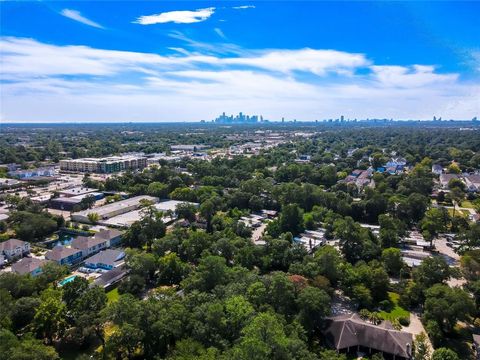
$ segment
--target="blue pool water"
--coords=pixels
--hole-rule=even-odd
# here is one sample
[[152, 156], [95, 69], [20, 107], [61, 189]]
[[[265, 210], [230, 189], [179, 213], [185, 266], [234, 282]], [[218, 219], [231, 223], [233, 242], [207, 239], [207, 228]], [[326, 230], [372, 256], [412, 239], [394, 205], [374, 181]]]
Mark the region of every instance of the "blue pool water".
[[59, 234], [59, 236], [57, 240], [46, 242], [47, 248], [51, 249], [55, 247], [60, 245], [62, 246], [66, 246], [70, 245], [73, 240], [76, 236], [63, 233], [65, 234]]
[[63, 286], [68, 283], [74, 280], [77, 276], [75, 275], [68, 277], [59, 282], [59, 285], [62, 286]]

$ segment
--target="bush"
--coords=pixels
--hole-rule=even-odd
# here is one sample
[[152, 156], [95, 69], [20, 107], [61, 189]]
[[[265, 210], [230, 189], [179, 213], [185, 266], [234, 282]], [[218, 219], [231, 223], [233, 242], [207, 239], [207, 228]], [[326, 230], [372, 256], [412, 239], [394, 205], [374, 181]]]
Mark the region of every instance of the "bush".
[[380, 302], [379, 305], [381, 309], [387, 312], [389, 312], [391, 311], [393, 307], [391, 302], [388, 300], [384, 300]]
[[407, 317], [402, 317], [398, 318], [399, 323], [403, 326], [405, 326], [403, 327], [409, 326], [410, 322], [410, 319]]

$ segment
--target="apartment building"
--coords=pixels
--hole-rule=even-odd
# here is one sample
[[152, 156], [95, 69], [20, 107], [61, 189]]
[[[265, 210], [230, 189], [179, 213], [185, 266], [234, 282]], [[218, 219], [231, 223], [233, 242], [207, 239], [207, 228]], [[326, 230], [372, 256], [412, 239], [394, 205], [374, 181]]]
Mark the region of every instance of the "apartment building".
[[94, 173], [112, 173], [130, 169], [132, 170], [137, 169], [144, 169], [147, 165], [147, 157], [136, 155], [125, 155], [123, 156], [114, 156], [96, 159], [94, 158], [86, 158], [67, 160], [60, 160], [60, 169], [63, 171], [83, 172]]

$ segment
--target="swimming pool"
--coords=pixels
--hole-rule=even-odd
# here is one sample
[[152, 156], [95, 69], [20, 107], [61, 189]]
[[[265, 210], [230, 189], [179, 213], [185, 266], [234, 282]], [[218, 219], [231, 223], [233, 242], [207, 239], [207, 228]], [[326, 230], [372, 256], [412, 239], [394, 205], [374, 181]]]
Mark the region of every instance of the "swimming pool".
[[42, 243], [49, 249], [52, 249], [56, 246], [66, 246], [70, 245], [73, 240], [78, 236], [76, 235], [69, 234], [67, 233], [59, 232], [58, 235], [58, 239], [48, 240]]
[[78, 275], [72, 275], [74, 276], [70, 276], [66, 278], [59, 282], [59, 286], [63, 286], [68, 283], [74, 280], [77, 276]]

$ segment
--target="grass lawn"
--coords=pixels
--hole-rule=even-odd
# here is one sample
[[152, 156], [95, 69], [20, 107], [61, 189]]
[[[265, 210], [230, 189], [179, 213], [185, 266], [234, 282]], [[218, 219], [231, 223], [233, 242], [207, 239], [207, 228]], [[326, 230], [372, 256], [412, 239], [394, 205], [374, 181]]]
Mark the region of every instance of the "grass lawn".
[[389, 295], [389, 299], [392, 305], [392, 309], [388, 312], [387, 311], [383, 311], [379, 312], [379, 316], [382, 318], [386, 320], [393, 321], [402, 317], [408, 318], [409, 320], [410, 315], [409, 311], [408, 311], [401, 307], [398, 303], [400, 295], [398, 293], [390, 292], [387, 294]]
[[467, 210], [461, 210], [461, 212], [465, 215], [463, 216], [468, 217], [470, 214], [471, 213]]
[[472, 209], [474, 208], [473, 204], [469, 201], [468, 200], [464, 200], [463, 202], [462, 200], [461, 207], [468, 208], [472, 208]]
[[[455, 216], [461, 216], [465, 217], [465, 214], [457, 208], [455, 210]], [[454, 211], [453, 213], [453, 208], [449, 208], [447, 209], [450, 216], [453, 217]]]
[[118, 287], [115, 288], [106, 293], [109, 304], [110, 303], [117, 301], [119, 297], [118, 288]]

